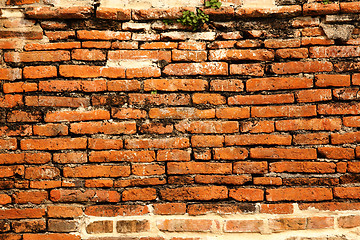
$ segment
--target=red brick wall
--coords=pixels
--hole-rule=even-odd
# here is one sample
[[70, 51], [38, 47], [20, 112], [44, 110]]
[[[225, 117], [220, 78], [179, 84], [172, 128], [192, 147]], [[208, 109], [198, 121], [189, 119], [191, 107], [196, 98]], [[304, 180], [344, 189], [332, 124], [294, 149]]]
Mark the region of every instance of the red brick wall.
[[[265, 9], [227, 6], [217, 10], [205, 9], [212, 20], [196, 32], [177, 24], [165, 25], [160, 19], [175, 19], [181, 15], [182, 8], [134, 10], [83, 6], [61, 7], [43, 6], [41, 1], [25, 0], [20, 1], [10, 0], [1, 8], [0, 31], [0, 78], [1, 82], [0, 109], [0, 240], [71, 240], [75, 239], [120, 240], [270, 239], [291, 240], [358, 239], [357, 228], [360, 224], [360, 161], [360, 104], [359, 100], [360, 72], [360, 2], [292, 4]], [[337, 39], [323, 30], [327, 25], [343, 28], [350, 24], [351, 39]]]

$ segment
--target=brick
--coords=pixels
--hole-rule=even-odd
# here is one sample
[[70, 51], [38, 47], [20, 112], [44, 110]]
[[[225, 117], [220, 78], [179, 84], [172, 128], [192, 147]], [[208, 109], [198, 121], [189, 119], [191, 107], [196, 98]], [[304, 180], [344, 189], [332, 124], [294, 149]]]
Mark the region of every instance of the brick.
[[118, 187], [139, 186], [150, 186], [163, 185], [167, 183], [166, 179], [165, 179], [161, 177], [154, 177], [150, 178], [146, 178], [126, 180], [118, 180], [114, 182], [114, 187]]
[[106, 89], [106, 81], [102, 80], [85, 81], [81, 81], [75, 80], [76, 81], [66, 80], [52, 80], [50, 81], [40, 81], [39, 84], [39, 90], [46, 92], [70, 92], [75, 91], [92, 92], [105, 91]]
[[22, 238], [22, 236], [18, 234], [6, 233], [4, 234], [0, 234], [0, 237], [4, 239], [5, 240], [21, 240]]
[[45, 209], [39, 208], [23, 208], [21, 209], [17, 208], [13, 208], [11, 209], [1, 209], [0, 212], [0, 219], [33, 219], [42, 218], [44, 215], [45, 217]]
[[130, 40], [131, 38], [131, 33], [129, 32], [119, 32], [113, 31], [89, 30], [91, 31], [85, 30], [80, 30], [78, 31], [77, 32], [77, 38], [81, 40]]
[[125, 96], [109, 95], [96, 95], [91, 97], [91, 101], [93, 106], [104, 106], [111, 105], [109, 106], [124, 105], [127, 101], [127, 100]]
[[334, 217], [311, 217], [307, 218], [307, 229], [319, 229], [334, 228]]
[[0, 134], [4, 136], [27, 136], [32, 135], [32, 126], [30, 125], [18, 125], [16, 126], [10, 126], [10, 128], [7, 126], [0, 127]]
[[331, 89], [316, 89], [312, 90], [305, 90], [296, 92], [295, 95], [297, 102], [312, 102], [327, 101], [332, 100], [332, 94]]
[[192, 95], [192, 100], [194, 104], [205, 104], [218, 105], [222, 105], [226, 103], [226, 98], [220, 94], [214, 94], [216, 93], [210, 94], [200, 93], [196, 93]]
[[12, 196], [14, 199], [14, 203], [21, 204], [31, 203], [36, 204], [40, 204], [45, 202], [48, 198], [48, 193], [45, 191], [31, 191], [25, 192], [21, 191], [23, 192], [17, 192], [12, 195]]
[[24, 46], [24, 49], [27, 51], [31, 51], [38, 50], [36, 51], [49, 50], [70, 49], [78, 48], [82, 47], [80, 42], [60, 42], [58, 43], [29, 43]]
[[307, 58], [309, 54], [308, 53], [308, 49], [306, 48], [298, 48], [296, 49], [278, 49], [275, 54], [276, 58], [289, 59], [302, 59]]
[[1, 172], [0, 173], [0, 177], [4, 178], [9, 177], [13, 177], [17, 175], [24, 175], [24, 168], [23, 166], [19, 166], [13, 165], [15, 166], [1, 166], [0, 168]]
[[206, 109], [202, 110], [194, 108], [186, 107], [174, 107], [172, 108], [151, 108], [149, 111], [149, 116], [150, 118], [161, 119], [165, 119], [169, 118], [176, 119], [203, 119], [214, 118], [215, 116], [215, 109]]
[[57, 68], [54, 66], [31, 66], [29, 67], [24, 67], [23, 72], [23, 74], [24, 78], [29, 79], [37, 79], [50, 78], [57, 77]]
[[223, 62], [204, 62], [200, 63], [182, 63], [170, 64], [165, 67], [163, 71], [163, 73], [164, 73], [168, 75], [173, 75], [177, 76], [182, 75], [228, 75], [228, 64]]
[[9, 68], [0, 68], [0, 80], [8, 80], [12, 81], [17, 79], [21, 79], [22, 77], [22, 69], [16, 68], [11, 69]]
[[43, 166], [39, 167], [27, 167], [25, 170], [25, 179], [53, 179], [59, 176], [60, 174], [60, 170], [57, 168], [49, 166]]
[[24, 220], [20, 221], [13, 221], [12, 223], [12, 227], [14, 231], [14, 232], [18, 233], [23, 232], [37, 232], [46, 230], [46, 222], [43, 220]]
[[356, 215], [350, 215], [346, 216], [342, 216], [338, 217], [338, 226], [341, 228], [351, 228], [358, 227], [360, 224], [360, 216]]
[[59, 190], [55, 189], [57, 190], [51, 190], [50, 193], [50, 200], [54, 202], [90, 202], [119, 202], [120, 200], [120, 195], [117, 191], [93, 190], [87, 190], [83, 192], [84, 191], [78, 190]]
[[264, 65], [262, 64], [231, 64], [230, 67], [230, 74], [233, 75], [238, 75], [255, 76], [263, 76], [264, 74]]
[[333, 94], [335, 99], [338, 100], [357, 100], [360, 96], [358, 96], [359, 88], [343, 88], [341, 89], [334, 89]]
[[276, 130], [281, 131], [288, 131], [307, 130], [319, 131], [322, 130], [331, 131], [340, 130], [342, 124], [341, 119], [337, 118], [323, 118], [319, 119], [303, 119], [283, 120], [275, 122]]
[[323, 3], [308, 3], [303, 5], [303, 11], [304, 15], [318, 15], [335, 14], [339, 12], [340, 12], [340, 7], [339, 3], [321, 4]]
[[113, 231], [113, 221], [95, 221], [93, 222], [92, 222], [86, 226], [86, 232], [90, 234], [103, 233], [112, 233]]
[[237, 176], [225, 175], [227, 176], [221, 175], [198, 175], [196, 176], [195, 177], [195, 181], [196, 183], [205, 184], [212, 184], [231, 185], [243, 185], [246, 183], [251, 181], [251, 177], [246, 175], [241, 176]]
[[268, 166], [267, 162], [263, 162], [235, 162], [233, 168], [233, 173], [238, 174], [263, 174], [268, 172]]
[[141, 232], [145, 232], [150, 230], [150, 224], [148, 220], [122, 220], [116, 222], [116, 229], [118, 233], [126, 233]]
[[230, 174], [232, 171], [232, 164], [230, 163], [213, 163], [191, 162], [169, 162], [171, 163], [167, 163], [167, 174]]
[[49, 38], [49, 40], [55, 41], [60, 40], [65, 40], [71, 38], [75, 38], [75, 31], [45, 31], [45, 35]]
[[320, 22], [320, 21], [319, 17], [313, 17], [307, 16], [305, 17], [299, 17], [295, 18], [292, 22], [292, 26], [296, 28], [307, 27], [315, 26], [319, 26]]
[[246, 213], [250, 213], [255, 212], [255, 204], [251, 203], [237, 203], [227, 204], [209, 203], [207, 204], [194, 204], [188, 205], [188, 214], [193, 216], [200, 215], [211, 214], [211, 213], [223, 215], [221, 214], [227, 214]]
[[322, 162], [290, 162], [285, 161], [281, 162], [278, 162], [270, 163], [269, 168], [270, 172], [276, 172], [280, 173], [284, 172], [297, 173], [335, 173], [336, 169], [335, 170], [336, 166], [334, 163]]
[[123, 140], [121, 139], [111, 139], [93, 138], [89, 138], [88, 141], [88, 148], [91, 149], [97, 150], [110, 149], [122, 149], [123, 147]]
[[[10, 223], [5, 221], [6, 220], [2, 220], [1, 222], [0, 220], [0, 232], [9, 232], [11, 228], [10, 225]], [[19, 237], [20, 239], [20, 236]]]
[[61, 136], [68, 135], [68, 128], [66, 125], [60, 124], [46, 124], [44, 125], [34, 125], [33, 127], [33, 131], [34, 135], [45, 136]]
[[186, 41], [184, 42], [179, 42], [178, 45], [178, 49], [183, 50], [206, 50], [206, 44], [205, 42], [191, 41]]
[[244, 85], [242, 80], [232, 79], [228, 79], [226, 80], [212, 80], [210, 83], [210, 91], [214, 91], [231, 92], [240, 92], [244, 90]]
[[275, 128], [274, 125], [274, 121], [249, 121], [247, 122], [245, 121], [240, 124], [240, 132], [259, 133], [261, 132], [268, 133], [274, 132]]
[[136, 123], [134, 122], [83, 122], [81, 123], [72, 123], [70, 126], [70, 131], [71, 133], [80, 134], [106, 134], [110, 135], [113, 134], [132, 134], [136, 133]]
[[108, 60], [151, 60], [155, 61], [164, 60], [168, 62], [171, 62], [171, 52], [169, 51], [160, 51], [140, 50], [117, 50], [115, 51], [109, 51], [108, 56]]
[[75, 218], [81, 216], [83, 212], [81, 208], [82, 207], [78, 207], [69, 205], [56, 205], [52, 206], [48, 206], [47, 209], [48, 216], [51, 218]]
[[282, 106], [278, 106], [256, 107], [252, 107], [251, 112], [251, 116], [254, 117], [304, 117], [315, 116], [317, 115], [316, 110], [316, 106], [314, 105], [292, 106], [294, 105], [284, 105]]
[[111, 110], [111, 114], [113, 118], [122, 119], [142, 119], [147, 117], [147, 115], [146, 111], [140, 109], [126, 108], [112, 108]]
[[3, 108], [15, 108], [13, 107], [24, 105], [23, 101], [23, 97], [20, 95], [4, 95], [4, 97], [0, 97], [0, 107]]
[[12, 199], [11, 196], [10, 196], [6, 194], [0, 194], [0, 204], [3, 205], [9, 204], [12, 203]]
[[16, 52], [8, 52], [4, 54], [4, 58], [6, 62], [12, 62], [16, 63], [23, 62], [27, 63], [28, 62], [52, 62], [69, 61], [70, 59], [70, 53], [67, 51], [59, 50], [57, 51], [40, 51], [24, 52], [20, 53]]
[[310, 47], [310, 57], [315, 58], [335, 58], [352, 57], [356, 57], [360, 55], [360, 47], [358, 46], [332, 46], [328, 47]]
[[106, 60], [106, 56], [104, 52], [100, 50], [96, 49], [76, 49], [71, 51], [71, 58], [75, 60], [86, 61], [102, 61]]
[[252, 50], [234, 50], [230, 49], [232, 50], [209, 50], [209, 60], [213, 61], [214, 60], [236, 60], [234, 61], [245, 60], [266, 61], [270, 61], [274, 59], [274, 52], [272, 51], [260, 49]]
[[88, 107], [90, 104], [90, 100], [87, 98], [82, 98], [64, 97], [44, 96], [26, 96], [25, 99], [25, 105], [29, 106], [33, 106], [60, 107]]
[[282, 179], [278, 177], [257, 177], [253, 179], [253, 183], [256, 185], [282, 185]]
[[91, 216], [106, 217], [127, 216], [136, 216], [143, 215], [149, 213], [149, 210], [147, 206], [139, 205], [96, 205], [94, 206], [90, 206], [86, 207], [85, 214]]
[[40, 122], [42, 118], [42, 116], [41, 112], [37, 111], [27, 112], [19, 110], [15, 110], [7, 114], [7, 121], [10, 122]]
[[332, 200], [332, 197], [333, 198], [331, 189], [323, 188], [318, 188], [314, 187], [316, 188], [290, 188], [274, 189], [270, 189], [266, 190], [266, 200], [269, 201], [317, 201]]
[[249, 95], [243, 96], [245, 95], [239, 95], [233, 96], [228, 98], [228, 104], [231, 105], [258, 105], [271, 104], [292, 103], [294, 102], [294, 95], [292, 94], [278, 94], [276, 95]]
[[51, 232], [72, 232], [77, 231], [77, 227], [78, 223], [76, 221], [72, 220], [65, 220], [51, 219], [49, 220], [48, 221], [48, 230]]
[[172, 189], [168, 188], [160, 190], [160, 193], [161, 199], [168, 201], [181, 200], [181, 201], [188, 200], [207, 200], [222, 199], [226, 199], [228, 196], [228, 191], [226, 187], [220, 186], [205, 186], [203, 187], [186, 187], [174, 188]]
[[172, 61], [181, 61], [198, 62], [202, 62], [207, 60], [207, 52], [205, 51], [192, 51], [176, 50], [172, 50]]
[[187, 138], [180, 137], [178, 138], [173, 138], [153, 139], [126, 139], [125, 142], [125, 148], [130, 149], [153, 148], [163, 148], [161, 149], [168, 148], [185, 148], [190, 146], [189, 139]]
[[230, 189], [229, 193], [229, 197], [238, 201], [244, 202], [251, 201], [263, 201], [264, 199], [264, 190], [260, 189], [250, 188], [239, 188], [235, 189]]
[[60, 65], [59, 68], [59, 72], [60, 76], [64, 77], [75, 78], [95, 78], [99, 77], [114, 78], [125, 78], [125, 68], [119, 67], [109, 67], [81, 65]]
[[85, 41], [81, 43], [81, 47], [83, 48], [87, 48], [94, 49], [92, 48], [99, 49], [107, 49], [111, 48], [111, 42], [103, 41], [102, 42], [98, 41]]
[[202, 219], [164, 219], [166, 220], [161, 220], [157, 221], [157, 226], [161, 231], [170, 232], [213, 232], [214, 230], [219, 228], [218, 224], [212, 220]]
[[322, 147], [318, 148], [318, 153], [320, 157], [331, 159], [345, 159], [350, 160], [355, 158], [355, 154], [354, 149], [348, 148], [329, 147]]
[[123, 41], [125, 42], [116, 41], [111, 43], [111, 48], [114, 49], [138, 49], [139, 43], [137, 42], [131, 42]]
[[271, 67], [272, 72], [276, 74], [286, 74], [305, 73], [328, 72], [330, 72], [334, 69], [332, 63], [328, 62], [318, 61], [309, 61], [307, 62], [295, 62], [277, 63], [273, 63]]
[[21, 140], [20, 145], [22, 150], [56, 150], [75, 149], [85, 149], [87, 146], [87, 139], [85, 138], [53, 138], [51, 139], [25, 139]]
[[157, 67], [145, 67], [141, 68], [131, 68], [127, 69], [126, 74], [126, 78], [130, 79], [133, 78], [143, 78], [160, 77], [161, 75], [161, 69]]
[[360, 197], [359, 194], [359, 188], [357, 187], [335, 187], [334, 189], [333, 187], [334, 197], [338, 198], [351, 199], [358, 199]]
[[154, 214], [159, 215], [182, 215], [186, 213], [186, 204], [184, 203], [159, 203], [153, 205], [154, 209]]
[[149, 104], [160, 105], [168, 105], [172, 106], [181, 105], [190, 105], [190, 95], [180, 94], [170, 93], [172, 94], [129, 94], [129, 102], [130, 104], [139, 105], [145, 105]]
[[130, 20], [131, 18], [131, 10], [129, 9], [116, 8], [98, 7], [96, 11], [96, 17], [102, 19], [121, 20]]
[[131, 162], [150, 162], [155, 161], [155, 152], [153, 151], [97, 151], [95, 152], [91, 152], [90, 156], [89, 157], [89, 162], [120, 162], [124, 161]]
[[238, 119], [249, 118], [250, 116], [250, 108], [248, 107], [227, 107], [223, 108], [217, 108], [216, 111], [216, 117], [222, 119]]
[[48, 112], [45, 116], [45, 121], [48, 122], [59, 122], [70, 121], [70, 122], [74, 121], [78, 121], [99, 120], [108, 120], [110, 119], [110, 115], [109, 111], [105, 110], [97, 109], [99, 110], [93, 110], [85, 111], [87, 110], [79, 111], [76, 110], [72, 111], [56, 111]]
[[305, 218], [277, 218], [275, 219], [270, 219], [269, 224], [270, 229], [275, 232], [279, 232], [291, 230], [305, 230], [307, 226], [307, 219]]
[[[333, 40], [331, 40], [326, 37], [302, 37], [301, 41], [301, 45], [304, 46], [321, 45], [332, 45], [336, 42]], [[322, 35], [322, 31], [321, 34], [319, 35]]]
[[88, 166], [84, 165], [77, 167], [65, 167], [63, 170], [63, 176], [65, 177], [86, 178], [107, 177], [125, 177], [130, 175], [130, 167], [128, 166], [110, 166], [92, 165]]
[[319, 75], [315, 75], [315, 86], [322, 87], [328, 87], [333, 86], [337, 87], [346, 86], [350, 86], [350, 75], [342, 75], [336, 74], [332, 75], [320, 74]]
[[155, 200], [157, 197], [156, 189], [150, 188], [144, 188], [140, 189], [128, 189], [123, 191], [122, 196], [122, 201], [146, 201]]
[[248, 135], [237, 135], [225, 136], [225, 145], [227, 146], [240, 145], [291, 145], [292, 140], [292, 136], [288, 135], [276, 135], [270, 134], [252, 135], [246, 134]]
[[311, 133], [307, 134], [301, 134], [293, 135], [293, 144], [298, 145], [313, 145], [328, 144], [330, 140], [329, 135], [328, 133]]
[[53, 180], [44, 180], [40, 181], [31, 181], [30, 184], [30, 188], [37, 189], [50, 189], [57, 188], [61, 187], [61, 181]]
[[300, 39], [268, 39], [264, 41], [264, 44], [266, 48], [293, 48], [300, 47]]
[[77, 163], [86, 163], [87, 161], [87, 157], [86, 153], [82, 152], [69, 152], [65, 153], [54, 153], [53, 156], [53, 161], [56, 163], [62, 164]]
[[316, 149], [306, 149], [288, 148], [290, 149], [282, 148], [254, 148], [250, 149], [250, 157], [256, 159], [260, 158], [265, 159], [302, 159], [317, 159], [317, 154]]
[[224, 143], [224, 138], [223, 136], [211, 135], [196, 135], [191, 137], [191, 145], [194, 147], [222, 147]]
[[219, 49], [234, 48], [236, 43], [236, 41], [216, 41], [208, 45], [208, 48], [211, 49]]
[[312, 208], [320, 210], [335, 211], [358, 210], [359, 206], [357, 203], [355, 203], [341, 202], [323, 202], [321, 203], [303, 203], [299, 204], [299, 208], [302, 210], [306, 210], [311, 207]]
[[162, 91], [203, 91], [207, 88], [208, 84], [209, 83], [205, 80], [199, 79], [152, 79], [148, 80], [144, 80], [144, 90], [147, 91], [159, 90]]
[[360, 111], [359, 104], [355, 102], [347, 103], [339, 102], [339, 103], [319, 104], [318, 107], [318, 114], [335, 115], [356, 115], [360, 113]]
[[187, 10], [193, 11], [195, 9], [191, 8], [182, 8], [178, 7], [180, 8], [170, 8], [166, 9], [160, 8], [142, 9], [136, 10], [133, 12], [132, 19], [137, 20], [141, 20], [160, 19], [175, 19], [181, 16], [181, 12]]
[[264, 224], [263, 220], [227, 220], [225, 221], [224, 232], [235, 233], [260, 233], [262, 230]]
[[171, 149], [173, 150], [158, 150], [157, 153], [157, 161], [190, 161], [191, 158], [190, 153], [191, 155], [191, 151], [185, 150]]
[[142, 133], [162, 134], [172, 133], [173, 131], [173, 125], [164, 123], [144, 123], [146, 124], [142, 124], [139, 128], [139, 131]]
[[114, 183], [113, 185], [113, 180], [85, 180], [85, 187], [92, 188], [109, 188], [113, 187]]
[[59, 240], [57, 239], [66, 240], [79, 240], [81, 239], [80, 236], [76, 235], [61, 233], [50, 233], [46, 234], [24, 234], [23, 236], [23, 240]]
[[248, 157], [248, 152], [245, 148], [241, 148], [229, 147], [227, 148], [214, 148], [213, 151], [213, 158], [219, 160], [219, 159], [224, 160], [242, 160]]
[[17, 148], [17, 140], [14, 138], [10, 139], [0, 139], [0, 150], [16, 150]]
[[142, 176], [146, 176], [161, 175], [165, 174], [165, 166], [157, 164], [133, 164], [131, 167], [131, 171], [133, 175]]
[[190, 122], [186, 121], [182, 121], [175, 125], [176, 130], [177, 130], [181, 132], [200, 133], [233, 133], [238, 132], [239, 127], [237, 122], [233, 122], [229, 121], [225, 122], [209, 121], [196, 121]]
[[15, 83], [4, 83], [3, 86], [3, 92], [6, 93], [16, 93], [29, 92], [33, 92], [38, 90], [38, 88], [37, 83], [18, 82], [17, 82]]
[[[174, 49], [178, 47], [178, 43], [175, 42], [145, 42], [147, 43], [143, 43], [140, 47], [140, 49]], [[179, 43], [180, 45], [181, 43], [181, 42]], [[197, 50], [196, 48], [195, 50]]]
[[[300, 30], [302, 37], [315, 37], [326, 36], [322, 28], [320, 27], [306, 27]], [[316, 43], [317, 42], [313, 43], [316, 44]]]
[[293, 204], [289, 203], [281, 203], [277, 204], [261, 204], [260, 207], [260, 213], [277, 214], [291, 214], [294, 212], [294, 208]]
[[245, 40], [241, 40], [236, 43], [236, 47], [241, 48], [254, 48], [261, 47], [263, 43], [261, 42], [263, 41], [251, 39], [247, 39]]

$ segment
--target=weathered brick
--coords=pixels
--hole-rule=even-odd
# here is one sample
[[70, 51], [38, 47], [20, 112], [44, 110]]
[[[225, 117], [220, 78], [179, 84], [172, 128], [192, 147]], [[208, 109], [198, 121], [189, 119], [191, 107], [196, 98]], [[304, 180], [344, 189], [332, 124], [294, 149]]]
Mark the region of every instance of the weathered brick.
[[230, 67], [230, 74], [233, 75], [239, 75], [256, 76], [263, 76], [264, 74], [264, 67], [266, 67], [262, 64], [231, 64]]
[[334, 86], [338, 87], [343, 86], [350, 86], [350, 75], [343, 75], [335, 74], [331, 75], [321, 74], [317, 74], [319, 75], [315, 75], [315, 86], [322, 87], [327, 87]]
[[117, 191], [93, 190], [87, 190], [83, 192], [84, 191], [78, 190], [59, 190], [55, 189], [50, 191], [50, 200], [54, 202], [109, 202], [119, 202], [120, 200], [120, 195]]
[[71, 133], [80, 134], [107, 134], [111, 135], [112, 134], [132, 134], [136, 133], [136, 123], [134, 122], [83, 122], [81, 123], [72, 123], [70, 126], [70, 131]]
[[155, 152], [153, 151], [132, 151], [128, 150], [130, 151], [97, 151], [91, 152], [89, 158], [89, 162], [120, 162], [124, 161], [133, 162], [150, 162], [155, 161]]
[[194, 108], [186, 107], [179, 107], [175, 108], [151, 108], [149, 112], [149, 116], [150, 118], [161, 119], [173, 118], [174, 119], [203, 119], [214, 118], [215, 116], [215, 109], [206, 109], [202, 110]]
[[227, 232], [234, 233], [238, 232], [239, 233], [260, 233], [262, 230], [264, 224], [263, 220], [226, 220], [225, 222], [225, 226], [224, 231]]
[[214, 60], [233, 60], [237, 61], [242, 60], [246, 60], [265, 61], [269, 61], [274, 59], [274, 52], [272, 51], [260, 49], [255, 49], [257, 50], [210, 50], [209, 53], [209, 60], [213, 61]]
[[307, 130], [311, 130], [315, 131], [324, 130], [329, 131], [340, 130], [342, 124], [341, 119], [337, 118], [322, 118], [320, 119], [301, 119], [287, 120], [283, 120], [275, 122], [276, 130], [281, 131], [288, 131]]
[[91, 216], [106, 217], [127, 216], [134, 216], [143, 215], [149, 213], [149, 209], [148, 206], [142, 205], [97, 205], [93, 206], [89, 206], [85, 208], [85, 214]]
[[228, 190], [226, 187], [220, 186], [213, 186], [209, 187], [205, 186], [206, 187], [183, 187], [170, 189], [170, 188], [160, 190], [160, 195], [163, 200], [171, 201], [178, 200], [205, 200], [226, 199], [228, 196]]
[[263, 174], [268, 172], [268, 163], [264, 161], [260, 162], [247, 162], [243, 161], [245, 162], [235, 162], [233, 168], [233, 173], [238, 174]]
[[70, 52], [61, 50], [57, 50], [59, 51], [42, 51], [24, 52], [20, 53], [16, 52], [8, 52], [4, 54], [4, 58], [6, 62], [12, 62], [16, 63], [23, 62], [54, 62], [69, 61], [70, 59]]
[[228, 64], [224, 62], [204, 62], [200, 63], [180, 63], [170, 64], [165, 67], [163, 71], [163, 73], [164, 73], [168, 75], [173, 75], [177, 76], [182, 75], [228, 75]]
[[288, 103], [292, 103], [296, 100], [294, 100], [294, 95], [292, 94], [278, 94], [274, 95], [239, 95], [233, 96], [228, 98], [228, 104], [231, 105], [256, 105], [275, 104]]
[[154, 214], [159, 215], [182, 215], [186, 213], [186, 204], [184, 203], [159, 203], [153, 205], [154, 209]]
[[272, 72], [276, 74], [287, 74], [304, 73], [308, 73], [327, 72], [331, 72], [333, 69], [333, 65], [331, 62], [313, 61], [310, 61], [306, 62], [295, 62], [277, 63], [273, 63], [271, 67]]
[[333, 199], [332, 190], [327, 188], [318, 188], [314, 187], [316, 188], [290, 188], [274, 189], [270, 189], [266, 190], [266, 197], [267, 201], [318, 201], [331, 200]]
[[290, 105], [285, 105], [281, 106], [276, 106], [256, 107], [252, 107], [251, 112], [251, 116], [254, 117], [304, 117], [315, 116], [317, 115], [316, 110], [316, 106], [314, 105], [305, 105], [301, 106], [295, 105], [296, 106]]
[[87, 165], [81, 165], [83, 166], [75, 167], [65, 167], [63, 170], [63, 176], [65, 177], [86, 178], [107, 177], [124, 177], [129, 176], [131, 171], [129, 166], [113, 166], [91, 165], [85, 166]]
[[246, 134], [248, 135], [237, 135], [225, 136], [225, 145], [227, 146], [240, 145], [291, 145], [292, 140], [292, 136], [288, 135], [276, 135], [270, 134], [252, 135]]
[[230, 163], [213, 163], [193, 162], [169, 162], [171, 163], [167, 163], [167, 173], [170, 174], [230, 174], [232, 171], [232, 164]]
[[190, 146], [189, 139], [187, 138], [180, 137], [178, 138], [172, 138], [152, 139], [126, 139], [125, 142], [125, 148], [129, 149], [150, 148], [185, 148]]
[[263, 201], [264, 199], [264, 190], [260, 189], [250, 188], [238, 188], [236, 189], [230, 189], [229, 193], [229, 197], [234, 199], [238, 201]]
[[20, 145], [22, 150], [56, 150], [75, 149], [86, 149], [87, 145], [87, 139], [85, 138], [53, 138], [51, 139], [25, 139], [20, 141]]
[[18, 204], [24, 204], [28, 203], [39, 204], [43, 203], [44, 201], [48, 199], [48, 193], [45, 191], [25, 191], [27, 192], [22, 191], [21, 192], [17, 192], [13, 194], [14, 202]]
[[317, 153], [316, 149], [311, 149], [285, 148], [254, 148], [250, 149], [250, 157], [252, 158], [261, 159], [317, 159]]
[[99, 120], [108, 120], [110, 119], [110, 115], [109, 111], [98, 109], [100, 110], [79, 111], [73, 110], [75, 111], [56, 111], [48, 112], [45, 116], [45, 121], [48, 122], [55, 122], [74, 121], [78, 121]]
[[23, 220], [19, 221], [13, 221], [12, 223], [12, 227], [14, 231], [14, 232], [18, 233], [23, 232], [38, 232], [46, 230], [46, 222], [43, 220]]
[[123, 191], [122, 194], [122, 201], [146, 201], [155, 200], [157, 197], [156, 189], [150, 188], [144, 188], [140, 189], [128, 189]]
[[336, 167], [337, 166], [333, 163], [321, 162], [290, 162], [285, 161], [281, 162], [278, 162], [270, 163], [269, 167], [269, 171], [272, 172], [281, 172], [300, 173], [335, 173]]

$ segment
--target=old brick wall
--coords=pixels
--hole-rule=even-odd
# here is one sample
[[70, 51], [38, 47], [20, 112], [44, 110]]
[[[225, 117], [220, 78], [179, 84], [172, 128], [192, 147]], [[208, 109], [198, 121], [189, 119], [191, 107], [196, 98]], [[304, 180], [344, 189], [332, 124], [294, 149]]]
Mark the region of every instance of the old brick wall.
[[360, 146], [360, 93], [360, 2], [310, 2], [294, 0], [264, 1], [223, 0], [223, 6], [220, 10], [204, 9], [212, 20], [196, 32], [179, 24], [165, 24], [162, 19], [176, 19], [187, 9], [203, 8], [203, 0], [164, 1], [136, 0], [119, 1], [61, 0], [1, 0], [0, 5], [0, 205], [0, 240], [198, 240], [347, 240], [360, 238]]

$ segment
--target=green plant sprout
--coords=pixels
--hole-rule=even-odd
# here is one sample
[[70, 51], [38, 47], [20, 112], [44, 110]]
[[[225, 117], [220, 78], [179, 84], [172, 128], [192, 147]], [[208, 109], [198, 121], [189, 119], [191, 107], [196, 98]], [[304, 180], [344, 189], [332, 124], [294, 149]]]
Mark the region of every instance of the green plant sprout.
[[207, 7], [210, 8], [208, 7], [215, 9], [219, 9], [221, 7], [222, 3], [217, 0], [210, 0], [205, 2], [205, 7]]
[[194, 31], [198, 29], [205, 23], [209, 21], [209, 15], [205, 14], [202, 10], [198, 9], [197, 8], [196, 12], [186, 11], [184, 11], [182, 17], [178, 18], [177, 21], [178, 22], [185, 26], [191, 26]]
[[163, 19], [162, 21], [165, 25], [169, 25], [174, 23], [174, 20], [170, 19]]
[[330, 3], [330, 0], [322, 0], [322, 3], [325, 4], [325, 5]]

